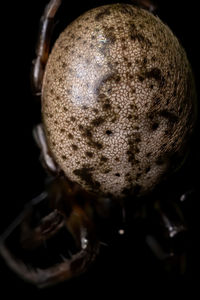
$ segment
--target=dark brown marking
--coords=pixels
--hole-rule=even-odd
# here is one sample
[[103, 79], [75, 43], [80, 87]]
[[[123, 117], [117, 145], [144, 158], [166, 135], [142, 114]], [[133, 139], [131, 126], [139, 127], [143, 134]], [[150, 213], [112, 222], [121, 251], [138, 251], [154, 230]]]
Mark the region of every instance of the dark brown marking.
[[128, 15], [132, 17], [135, 15], [135, 14], [131, 5], [123, 4], [124, 3], [118, 5], [118, 10], [123, 14]]
[[74, 151], [77, 151], [78, 150], [78, 146], [74, 144], [71, 145], [71, 146]]
[[106, 174], [110, 173], [111, 171], [111, 169], [106, 169], [106, 171], [105, 169], [103, 173]]
[[79, 126], [78, 126], [81, 132], [82, 136], [88, 139], [87, 144], [90, 146], [95, 148], [99, 150], [103, 148], [102, 142], [101, 144], [99, 141], [95, 141], [93, 137], [92, 130], [90, 127], [85, 127], [84, 129], [83, 125], [79, 124]]
[[100, 160], [103, 162], [107, 162], [108, 160], [108, 158], [104, 156], [101, 156]]
[[160, 148], [161, 151], [164, 152], [167, 145], [167, 143], [164, 143]]
[[149, 151], [146, 155], [147, 159], [148, 158], [152, 155], [151, 154]]
[[162, 100], [158, 97], [154, 97], [153, 101], [154, 105], [158, 105], [161, 101]]
[[143, 65], [145, 66], [147, 63], [147, 58], [145, 56], [143, 59]]
[[94, 155], [94, 153], [89, 151], [86, 151], [85, 153], [87, 157], [92, 158]]
[[103, 147], [102, 143], [98, 142], [92, 141], [91, 146], [92, 146], [98, 149], [99, 150], [101, 150]]
[[117, 75], [115, 79], [115, 82], [118, 83], [119, 83], [121, 79], [119, 75]]
[[152, 44], [150, 40], [140, 33], [138, 31], [136, 28], [135, 24], [132, 22], [130, 22], [129, 26], [130, 30], [129, 28], [130, 34], [130, 38], [132, 41], [136, 41], [136, 40], [140, 43], [142, 47], [146, 47], [145, 46], [149, 48]]
[[168, 135], [169, 134], [169, 130], [165, 130], [164, 134], [165, 132], [165, 135]]
[[162, 109], [159, 113], [160, 116], [165, 118], [169, 120], [168, 121], [171, 123], [175, 123], [178, 122], [178, 118], [176, 114], [165, 109], [163, 111]]
[[135, 130], [139, 130], [139, 126], [134, 126], [133, 129]]
[[105, 29], [104, 32], [107, 42], [111, 44], [115, 43], [116, 39], [116, 37], [114, 33], [113, 34], [112, 29], [111, 31], [109, 27], [108, 29]]
[[69, 132], [68, 137], [69, 139], [73, 139], [73, 135], [70, 133]]
[[115, 176], [120, 177], [120, 174], [118, 173], [116, 173]]
[[154, 132], [159, 126], [159, 123], [155, 122], [154, 122], [151, 127]]
[[84, 128], [83, 125], [79, 124], [78, 127], [80, 131], [81, 129], [81, 132]]
[[171, 99], [172, 98], [168, 98], [166, 102], [167, 107], [169, 103], [170, 103]]
[[138, 147], [136, 147], [135, 152], [136, 154], [140, 152], [140, 151]]
[[101, 125], [105, 122], [105, 119], [101, 117], [99, 117], [95, 118], [93, 121], [92, 119], [91, 125], [97, 127]]
[[133, 162], [135, 158], [135, 155], [133, 151], [128, 150], [126, 153], [128, 156], [128, 162], [134, 163]]
[[90, 139], [92, 138], [92, 132], [90, 127], [85, 127], [85, 128], [81, 125], [79, 125], [79, 128], [82, 132], [82, 136], [87, 138]]
[[105, 111], [110, 110], [111, 109], [111, 105], [108, 101], [102, 105], [102, 109]]
[[107, 130], [106, 133], [107, 135], [111, 135], [112, 133], [112, 131], [111, 130]]
[[79, 169], [74, 170], [73, 173], [83, 181], [83, 182], [94, 190], [98, 189], [100, 187], [100, 183], [99, 182], [94, 180], [92, 174], [92, 173], [94, 170], [94, 169], [86, 165], [83, 165], [83, 167]]
[[109, 8], [106, 8], [104, 9], [100, 12], [97, 14], [96, 13], [95, 20], [96, 21], [101, 21], [105, 16], [109, 16], [111, 13]]
[[74, 122], [76, 121], [76, 118], [73, 116], [71, 116], [70, 119], [73, 123]]
[[62, 155], [62, 159], [65, 160], [68, 158], [64, 155]]
[[148, 79], [152, 78], [156, 80], [159, 84], [160, 87], [163, 87], [165, 83], [165, 79], [162, 74], [160, 69], [156, 68], [152, 68], [150, 71], [146, 71], [144, 75], [144, 77]]
[[98, 100], [101, 100], [106, 98], [107, 96], [104, 94], [102, 93], [98, 95]]
[[141, 141], [140, 133], [139, 132], [135, 132], [137, 133], [133, 133], [135, 134], [129, 138], [128, 141], [129, 148], [127, 152], [128, 158], [128, 160], [133, 166], [135, 162], [136, 164], [135, 155], [135, 154], [139, 152], [138, 143], [142, 142]]
[[147, 115], [148, 119], [153, 120], [155, 118], [155, 114], [154, 111], [151, 111], [147, 113]]
[[143, 82], [145, 78], [144, 75], [145, 74], [138, 74], [138, 76], [137, 76], [139, 81], [142, 82]]
[[95, 108], [94, 107], [93, 112], [96, 114], [98, 114], [99, 110]]
[[146, 175], [148, 172], [149, 172], [151, 168], [149, 167], [148, 166], [145, 170]]

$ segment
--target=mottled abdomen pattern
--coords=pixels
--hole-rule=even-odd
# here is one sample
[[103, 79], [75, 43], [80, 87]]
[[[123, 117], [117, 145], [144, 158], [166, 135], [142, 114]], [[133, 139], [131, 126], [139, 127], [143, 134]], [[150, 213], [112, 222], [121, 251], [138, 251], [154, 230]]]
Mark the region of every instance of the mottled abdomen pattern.
[[89, 191], [117, 197], [122, 197], [129, 194], [142, 195], [152, 190], [169, 171], [177, 167], [186, 150], [186, 144], [194, 124], [194, 104], [195, 94], [191, 70], [185, 53], [177, 39], [166, 25], [161, 22], [159, 18], [142, 9], [129, 5], [116, 4], [99, 7], [85, 13], [68, 26], [61, 34], [54, 45], [47, 64], [43, 82], [42, 97], [42, 109], [44, 125], [49, 148], [53, 157], [68, 178], [78, 183]]

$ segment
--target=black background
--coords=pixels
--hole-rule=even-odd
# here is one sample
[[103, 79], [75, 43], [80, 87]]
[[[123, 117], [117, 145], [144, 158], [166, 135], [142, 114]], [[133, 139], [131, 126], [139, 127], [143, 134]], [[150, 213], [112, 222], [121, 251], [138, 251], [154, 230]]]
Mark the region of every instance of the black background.
[[[39, 20], [47, 1], [41, 0], [11, 1], [1, 7], [1, 13], [4, 17], [1, 27], [1, 116], [1, 197], [0, 220], [0, 234], [4, 230], [23, 208], [24, 203], [42, 191], [44, 184], [44, 173], [38, 161], [39, 152], [32, 138], [32, 128], [38, 121], [37, 108], [31, 95], [30, 84], [30, 74], [31, 62], [35, 55], [35, 45], [37, 38]], [[151, 255], [136, 245], [136, 251], [132, 253], [130, 249], [126, 250], [122, 240], [118, 245], [115, 255], [109, 250], [105, 250], [105, 256], [83, 276], [47, 290], [40, 291], [29, 284], [22, 281], [6, 267], [5, 263], [0, 258], [0, 288], [4, 287], [9, 290], [46, 296], [53, 292], [80, 293], [95, 286], [96, 289], [108, 287], [112, 289], [131, 289], [139, 283], [156, 282], [170, 280], [165, 278]], [[198, 95], [200, 74], [199, 63], [199, 32], [198, 1], [166, 1], [155, 1], [159, 8], [158, 13], [162, 20], [167, 23], [180, 40], [186, 51], [195, 75]], [[67, 24], [83, 12], [93, 7], [112, 2], [113, 1], [84, 1], [80, 2], [76, 1], [66, 1], [66, 17], [63, 22]], [[198, 215], [196, 210], [191, 204], [189, 213], [194, 220]], [[194, 280], [198, 278], [195, 271], [190, 276], [180, 280]], [[194, 226], [194, 236], [198, 234], [198, 221]], [[198, 180], [198, 174], [194, 169], [194, 174], [187, 174]], [[139, 256], [132, 260], [131, 255]], [[199, 162], [197, 155], [197, 167]]]

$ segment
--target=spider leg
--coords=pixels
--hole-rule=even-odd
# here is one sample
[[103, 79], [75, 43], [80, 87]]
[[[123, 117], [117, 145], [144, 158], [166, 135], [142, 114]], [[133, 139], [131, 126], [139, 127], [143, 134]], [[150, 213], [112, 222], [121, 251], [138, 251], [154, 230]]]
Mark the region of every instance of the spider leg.
[[133, 4], [134, 4], [153, 13], [155, 12], [157, 8], [155, 4], [152, 0], [132, 0]]
[[24, 209], [15, 219], [8, 227], [5, 231], [0, 237], [0, 250], [2, 245], [6, 240], [12, 233], [20, 224], [23, 221], [24, 217], [30, 209], [32, 209], [33, 206], [38, 204], [46, 199], [47, 195], [47, 192], [43, 192], [37, 196], [27, 203]]
[[36, 125], [33, 130], [33, 136], [35, 141], [41, 152], [40, 159], [42, 164], [44, 168], [54, 174], [58, 173], [59, 172], [59, 168], [58, 166], [52, 158], [49, 151], [48, 147], [44, 130], [42, 123], [41, 123], [37, 125]]
[[33, 92], [36, 96], [40, 96], [41, 94], [41, 89], [44, 71], [46, 63], [48, 58], [51, 38], [53, 29], [55, 15], [60, 6], [62, 2], [62, 0], [51, 0], [47, 6], [45, 8], [43, 16], [41, 17], [40, 24], [39, 37], [36, 49], [36, 58], [33, 62], [32, 75], [31, 73], [32, 79], [32, 86]]
[[[74, 203], [76, 199], [73, 199], [71, 207], [61, 210], [57, 204], [58, 208], [50, 205], [50, 198], [54, 198], [54, 191], [50, 192], [54, 188], [55, 182], [51, 182], [48, 192], [44, 192], [29, 202], [25, 207], [23, 211], [7, 229], [0, 238], [0, 253], [9, 267], [25, 280], [41, 288], [66, 280], [79, 275], [87, 270], [88, 266], [92, 263], [98, 253], [99, 245], [94, 232], [93, 222], [86, 212], [87, 203], [82, 208]], [[66, 188], [60, 189], [61, 184], [56, 184], [59, 191], [57, 194], [57, 201], [63, 202], [65, 199], [69, 205], [70, 199], [65, 198]]]
[[175, 201], [165, 201], [155, 200], [154, 207], [152, 213], [148, 212], [150, 218], [148, 222], [148, 231], [145, 237], [145, 241], [148, 247], [157, 259], [160, 260], [163, 270], [172, 276], [181, 276], [186, 272], [188, 256], [189, 229], [180, 206], [177, 199], [172, 199]]

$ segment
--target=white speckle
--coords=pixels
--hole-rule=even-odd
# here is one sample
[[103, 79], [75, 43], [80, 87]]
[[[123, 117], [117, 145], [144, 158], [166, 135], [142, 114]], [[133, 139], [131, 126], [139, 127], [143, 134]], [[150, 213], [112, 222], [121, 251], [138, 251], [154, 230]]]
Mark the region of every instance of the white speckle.
[[186, 200], [186, 194], [182, 194], [180, 198], [180, 201], [183, 202]]
[[119, 229], [118, 233], [121, 235], [124, 235], [125, 233], [124, 229]]
[[88, 244], [88, 240], [86, 238], [82, 238], [81, 241], [81, 245], [82, 249], [86, 249]]

